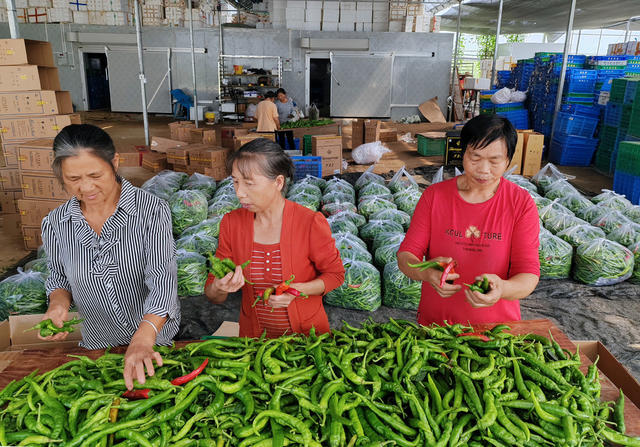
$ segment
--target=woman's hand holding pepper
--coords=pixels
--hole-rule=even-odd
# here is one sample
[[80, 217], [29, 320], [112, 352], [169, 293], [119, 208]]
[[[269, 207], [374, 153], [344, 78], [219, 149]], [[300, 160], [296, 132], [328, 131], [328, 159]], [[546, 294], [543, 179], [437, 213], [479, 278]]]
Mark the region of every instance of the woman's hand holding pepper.
[[237, 266], [234, 272], [230, 272], [221, 279], [217, 279], [213, 282], [212, 287], [214, 287], [220, 291], [228, 293], [232, 293], [236, 292], [242, 288], [245, 283], [245, 279], [243, 271], [241, 266]]
[[465, 295], [469, 303], [474, 307], [479, 308], [492, 306], [499, 301], [502, 297], [504, 289], [504, 281], [498, 275], [492, 274], [484, 274], [475, 278], [476, 281], [481, 280], [485, 277], [489, 280], [489, 289], [488, 293], [484, 294], [469, 289], [465, 289]]
[[[41, 320], [42, 321], [50, 319], [54, 325], [58, 327], [62, 327], [65, 321], [68, 320], [68, 307], [55, 305], [51, 304], [47, 311], [43, 316]], [[42, 340], [49, 341], [62, 341], [68, 336], [69, 332], [62, 332], [44, 337], [40, 336], [39, 331], [37, 333], [37, 337]]]
[[[440, 284], [443, 272], [433, 268], [429, 268], [420, 273], [422, 281], [429, 283], [441, 297], [448, 298], [452, 296], [460, 290], [462, 286], [457, 284], [453, 284], [445, 283], [441, 289]], [[448, 264], [454, 260], [449, 257], [437, 257], [429, 260], [431, 262], [440, 262]], [[449, 273], [446, 279], [448, 281], [454, 281], [459, 279], [460, 275], [456, 273]]]
[[133, 380], [135, 379], [141, 384], [145, 384], [145, 366], [148, 377], [154, 376], [155, 372], [153, 364], [154, 359], [158, 366], [163, 366], [162, 356], [153, 349], [155, 344], [155, 333], [141, 332], [139, 329], [134, 336], [125, 354], [123, 376], [127, 390], [133, 389]]

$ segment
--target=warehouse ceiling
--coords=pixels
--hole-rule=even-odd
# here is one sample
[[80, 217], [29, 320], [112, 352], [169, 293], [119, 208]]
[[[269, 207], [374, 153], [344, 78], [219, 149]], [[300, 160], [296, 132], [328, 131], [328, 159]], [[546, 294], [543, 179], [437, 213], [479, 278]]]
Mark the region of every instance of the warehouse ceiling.
[[[571, 2], [567, 0], [504, 0], [503, 7], [502, 34], [516, 34], [562, 32], [566, 30]], [[625, 29], [627, 19], [636, 16], [640, 13], [640, 0], [617, 0], [613, 1], [599, 0], [577, 0], [575, 16], [573, 29], [598, 29], [611, 27], [615, 29]], [[496, 30], [499, 0], [469, 0], [462, 3], [461, 31], [465, 33], [476, 34], [494, 34]], [[441, 14], [442, 18], [441, 29], [455, 32], [458, 12], [457, 1], [443, 2], [443, 4], [454, 5]], [[631, 30], [640, 30], [640, 20], [631, 23]]]

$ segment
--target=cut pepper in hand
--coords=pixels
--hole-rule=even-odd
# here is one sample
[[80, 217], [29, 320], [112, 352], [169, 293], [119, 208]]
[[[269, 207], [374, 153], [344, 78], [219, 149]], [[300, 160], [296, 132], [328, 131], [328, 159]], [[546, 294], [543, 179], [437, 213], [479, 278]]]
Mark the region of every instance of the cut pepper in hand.
[[[210, 253], [208, 256], [209, 270], [216, 278], [221, 279], [229, 273], [234, 272], [237, 267], [235, 263], [231, 259], [227, 258], [222, 260]], [[248, 260], [239, 266], [243, 269], [250, 264], [250, 260]], [[245, 283], [252, 285], [254, 284], [245, 278]]]
[[[414, 268], [419, 268], [420, 271], [423, 271], [427, 269], [432, 268], [443, 272], [441, 276], [440, 285], [441, 289], [447, 282], [447, 275], [455, 273], [455, 266], [457, 265], [456, 261], [451, 261], [450, 263], [434, 261], [425, 261], [417, 264], [413, 264], [409, 263], [408, 266]], [[453, 280], [448, 283], [453, 284]]]
[[488, 278], [485, 275], [482, 280], [478, 280], [476, 281], [472, 284], [467, 284], [465, 283], [463, 284], [469, 288], [469, 290], [484, 294], [488, 293], [490, 290], [490, 286]]
[[284, 281], [276, 287], [270, 287], [266, 289], [263, 293], [257, 296], [252, 306], [255, 307], [259, 301], [263, 301], [267, 303], [270, 296], [273, 295], [280, 295], [284, 293], [288, 293], [296, 297], [304, 298], [308, 298], [308, 295], [305, 294], [294, 288], [290, 287], [290, 284], [295, 280], [295, 275], [291, 275], [291, 276], [288, 280]]
[[47, 319], [42, 321], [29, 329], [25, 330], [25, 332], [39, 329], [40, 333], [40, 336], [45, 337], [57, 334], [63, 332], [68, 332], [70, 333], [75, 331], [74, 325], [78, 324], [85, 320], [74, 317], [74, 318], [68, 321], [63, 322], [63, 327], [58, 327], [54, 325], [51, 319]]

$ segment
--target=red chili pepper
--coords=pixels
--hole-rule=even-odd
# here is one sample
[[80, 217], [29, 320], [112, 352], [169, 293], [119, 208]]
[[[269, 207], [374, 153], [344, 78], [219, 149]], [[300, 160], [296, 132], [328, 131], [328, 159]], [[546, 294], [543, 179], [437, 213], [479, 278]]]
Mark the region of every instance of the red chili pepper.
[[194, 379], [204, 370], [208, 363], [208, 358], [205, 358], [202, 364], [196, 369], [190, 373], [186, 375], [176, 378], [171, 381], [171, 384], [176, 385], [182, 385]]
[[308, 295], [305, 294], [294, 288], [289, 288], [285, 291], [288, 293], [296, 297], [308, 298]]
[[123, 397], [130, 400], [149, 399], [149, 395], [150, 389], [141, 389], [137, 390], [130, 390], [123, 393], [122, 397]]
[[295, 278], [295, 275], [292, 274], [290, 278], [288, 280], [284, 281], [275, 288], [275, 295], [280, 295], [285, 292], [289, 290], [291, 284]]
[[456, 336], [459, 337], [470, 337], [484, 341], [490, 341], [490, 338], [484, 334], [475, 332], [468, 332], [464, 333], [461, 333]]
[[440, 288], [443, 288], [447, 280], [447, 276], [451, 273], [455, 273], [454, 266], [455, 268], [456, 263], [457, 262], [453, 261], [449, 263], [444, 268], [441, 278], [440, 283]]

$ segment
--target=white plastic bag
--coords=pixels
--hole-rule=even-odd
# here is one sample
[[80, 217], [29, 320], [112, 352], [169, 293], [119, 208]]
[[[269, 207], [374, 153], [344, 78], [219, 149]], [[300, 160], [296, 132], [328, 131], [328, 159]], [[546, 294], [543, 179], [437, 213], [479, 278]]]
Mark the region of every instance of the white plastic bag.
[[531, 179], [532, 182], [541, 188], [545, 191], [548, 186], [555, 181], [561, 179], [569, 180], [571, 179], [575, 179], [575, 176], [568, 175], [563, 173], [556, 167], [552, 163], [548, 163], [537, 172]]
[[493, 94], [491, 98], [491, 102], [495, 104], [505, 104], [511, 102], [511, 91], [509, 88], [505, 87], [505, 88], [499, 90], [494, 94]]
[[400, 137], [400, 141], [411, 144], [415, 144], [416, 142], [416, 141], [412, 136], [411, 132], [407, 132], [407, 133], [403, 135]]
[[405, 166], [404, 166], [393, 176], [388, 185], [389, 189], [394, 193], [398, 192], [399, 190], [413, 187], [414, 188], [419, 189], [417, 182], [413, 178], [407, 171]]
[[463, 172], [461, 172], [456, 166], [455, 171], [455, 177], [459, 176], [463, 174]]
[[527, 96], [526, 92], [513, 90], [511, 94], [511, 102], [523, 102], [526, 100]]
[[440, 167], [432, 179], [432, 180], [431, 184], [435, 184], [443, 181], [444, 179], [444, 167]]
[[359, 146], [352, 151], [352, 157], [357, 164], [366, 164], [377, 163], [384, 154], [391, 151], [380, 142], [367, 143]]

